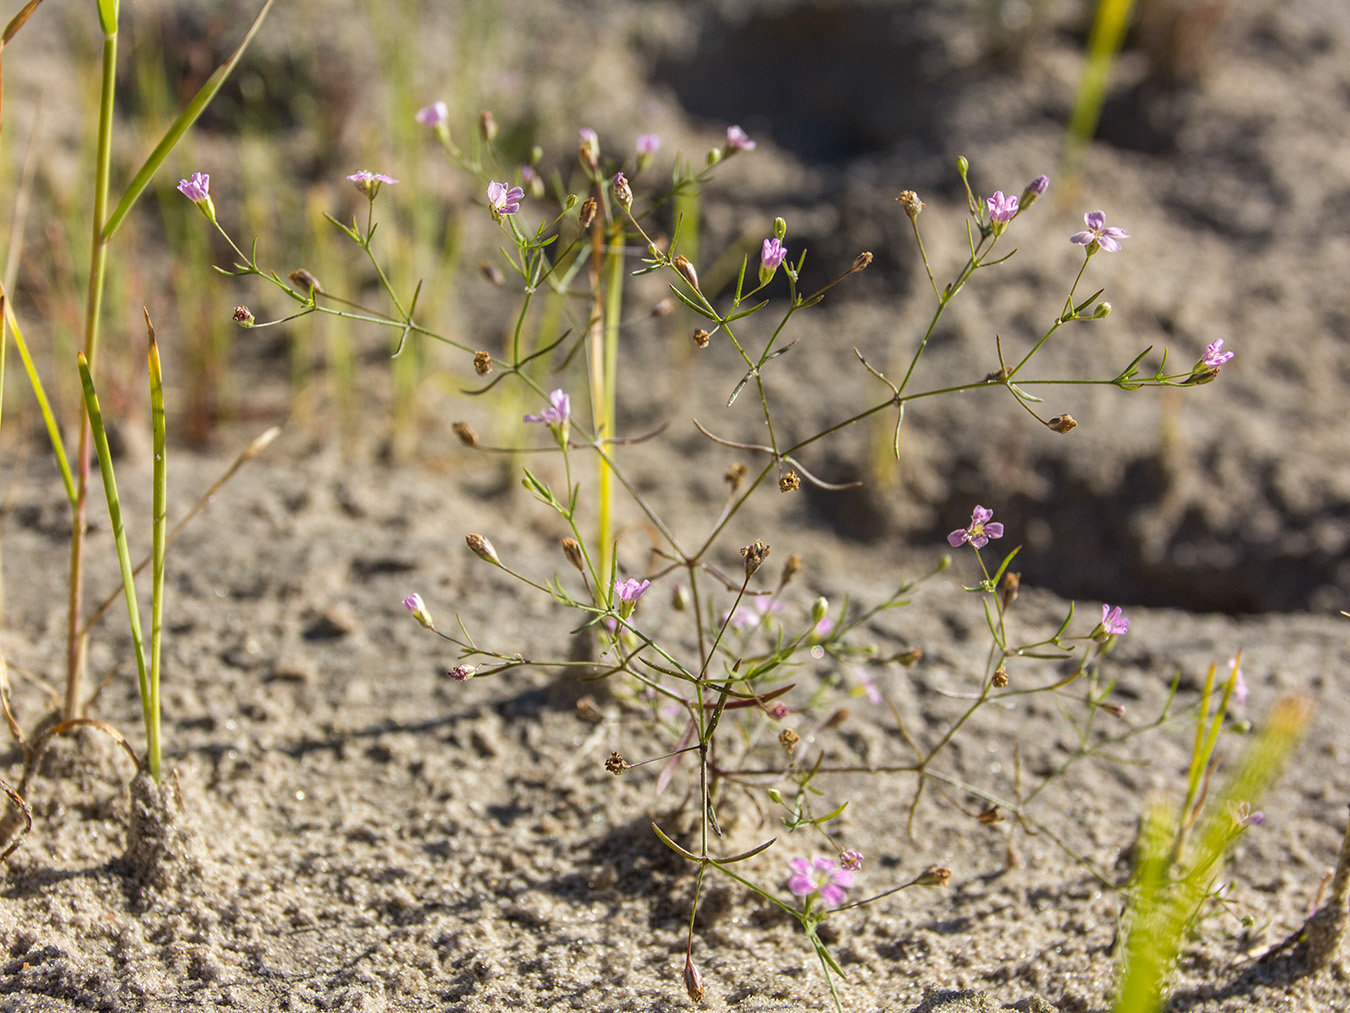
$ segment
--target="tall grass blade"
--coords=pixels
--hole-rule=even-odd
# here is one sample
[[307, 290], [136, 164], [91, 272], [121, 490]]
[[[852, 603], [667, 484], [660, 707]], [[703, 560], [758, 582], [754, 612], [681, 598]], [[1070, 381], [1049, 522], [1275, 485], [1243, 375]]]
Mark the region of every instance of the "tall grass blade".
[[3, 316], [22, 360], [46, 427], [57, 465], [62, 477], [68, 499], [73, 507], [77, 497], [74, 479], [66, 456], [60, 430], [40, 379], [32, 360], [7, 294], [0, 285], [0, 302], [3, 306]]
[[166, 429], [161, 364], [153, 326], [147, 311], [143, 309], [148, 335], [148, 364], [152, 421], [152, 443], [153, 453], [151, 606], [152, 610], [149, 688], [151, 696], [146, 721], [153, 723], [156, 752], [150, 763], [152, 775], [159, 779], [160, 759], [157, 752], [160, 741], [160, 685], [167, 521]]

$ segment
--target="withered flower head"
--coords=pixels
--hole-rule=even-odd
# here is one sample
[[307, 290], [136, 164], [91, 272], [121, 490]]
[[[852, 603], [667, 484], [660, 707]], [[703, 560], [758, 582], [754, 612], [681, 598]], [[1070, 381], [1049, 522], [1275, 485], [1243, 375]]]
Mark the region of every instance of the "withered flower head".
[[780, 477], [779, 484], [780, 492], [786, 493], [798, 491], [800, 488], [800, 479], [795, 470], [790, 470]]
[[780, 589], [785, 586], [802, 570], [803, 564], [803, 559], [800, 553], [791, 553], [785, 562], [780, 577]]
[[579, 223], [582, 229], [589, 228], [596, 216], [598, 208], [598, 204], [595, 198], [590, 197], [583, 202], [578, 213]]
[[244, 305], [240, 305], [235, 308], [233, 315], [233, 320], [237, 323], [246, 328], [252, 326], [255, 320], [254, 315], [248, 307]]
[[1005, 688], [1009, 683], [1009, 679], [1005, 665], [1000, 665], [991, 678], [991, 683], [994, 688]]
[[617, 776], [625, 771], [629, 766], [619, 752], [613, 750], [605, 763], [605, 767], [608, 772]]
[[784, 728], [778, 737], [778, 741], [786, 753], [790, 755], [800, 741], [800, 737], [790, 728]]
[[979, 822], [986, 825], [991, 825], [1002, 821], [1003, 818], [997, 806], [990, 806], [982, 811], [977, 817]]
[[911, 221], [915, 220], [925, 205], [914, 191], [910, 190], [904, 190], [895, 200], [901, 203], [903, 209]]
[[741, 554], [744, 558], [746, 577], [752, 576], [758, 569], [770, 553], [771, 547], [757, 539], [754, 543], [741, 549]]
[[917, 646], [895, 656], [894, 660], [904, 667], [911, 667], [919, 662], [923, 658], [924, 653], [922, 648]]
[[453, 422], [452, 429], [463, 445], [468, 447], [475, 448], [479, 445], [478, 437], [475, 431], [466, 423], [462, 421]]
[[484, 140], [490, 143], [494, 140], [497, 134], [497, 125], [492, 113], [485, 109], [480, 112], [479, 123], [480, 133]]
[[1077, 427], [1078, 423], [1071, 415], [1066, 413], [1051, 418], [1047, 424], [1048, 428], [1057, 433], [1065, 434]]
[[737, 491], [743, 482], [748, 472], [747, 466], [743, 463], [737, 462], [730, 466], [725, 474], [724, 479], [730, 487], [732, 492]]
[[486, 351], [476, 351], [473, 358], [473, 363], [475, 371], [479, 376], [485, 376], [492, 372], [493, 366], [492, 359], [490, 353]]
[[935, 865], [930, 867], [915, 880], [916, 885], [925, 886], [945, 886], [949, 881], [953, 872], [945, 866]]
[[697, 347], [704, 348], [708, 346], [710, 338], [709, 332], [705, 329], [701, 328], [697, 328], [693, 333], [693, 339]]
[[871, 264], [874, 258], [872, 252], [861, 252], [855, 259], [850, 269], [849, 273], [855, 273], [863, 270]]

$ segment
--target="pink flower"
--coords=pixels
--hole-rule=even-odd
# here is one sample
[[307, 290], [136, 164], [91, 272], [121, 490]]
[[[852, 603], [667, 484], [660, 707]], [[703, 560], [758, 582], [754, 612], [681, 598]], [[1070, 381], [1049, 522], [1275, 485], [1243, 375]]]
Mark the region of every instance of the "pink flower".
[[792, 874], [788, 884], [789, 889], [795, 896], [808, 897], [819, 896], [823, 904], [829, 907], [836, 907], [842, 902], [846, 890], [853, 885], [853, 874], [851, 870], [838, 868], [834, 860], [820, 855], [812, 859], [794, 858], [788, 863]]
[[740, 126], [734, 125], [727, 128], [726, 154], [731, 154], [736, 152], [753, 150], [756, 146], [756, 142], [750, 138]]
[[651, 580], [639, 580], [635, 578], [629, 578], [623, 581], [615, 581], [614, 590], [619, 599], [626, 604], [637, 602], [650, 586]]
[[347, 175], [346, 178], [356, 186], [357, 190], [372, 200], [378, 193], [382, 184], [395, 184], [399, 181], [385, 174], [372, 172], [365, 170], [361, 170], [355, 173]]
[[761, 257], [762, 265], [771, 272], [777, 269], [783, 262], [787, 255], [787, 249], [778, 238], [766, 238], [762, 243]]
[[1001, 190], [996, 192], [985, 201], [991, 222], [998, 224], [1005, 224], [1016, 215], [1020, 203], [1016, 196], [1006, 195]]
[[186, 197], [195, 203], [209, 200], [209, 175], [195, 171], [189, 179], [181, 179], [177, 185], [177, 189]]
[[840, 865], [842, 869], [849, 871], [859, 871], [865, 856], [861, 852], [851, 849], [847, 849], [840, 853]]
[[1076, 233], [1070, 237], [1070, 242], [1088, 247], [1089, 255], [1098, 248], [1108, 252], [1117, 252], [1120, 248], [1119, 239], [1129, 238], [1129, 234], [1117, 227], [1109, 227], [1105, 225], [1104, 213], [1098, 210], [1086, 213], [1084, 219], [1089, 229]]
[[1107, 635], [1123, 635], [1128, 633], [1130, 622], [1124, 615], [1121, 607], [1117, 606], [1113, 608], [1106, 604], [1102, 605], [1102, 619], [1100, 627]]
[[444, 101], [437, 101], [423, 108], [416, 113], [415, 118], [418, 123], [433, 129], [437, 129], [447, 125], [449, 118], [448, 108]]
[[519, 205], [524, 196], [524, 191], [520, 186], [510, 187], [504, 182], [491, 181], [487, 189], [487, 194], [489, 205], [494, 217], [517, 214]]
[[1215, 370], [1234, 358], [1236, 353], [1232, 351], [1222, 351], [1224, 339], [1220, 338], [1208, 346], [1201, 361], [1202, 366], [1206, 369]]
[[522, 420], [528, 422], [544, 423], [553, 426], [560, 426], [566, 424], [570, 418], [570, 397], [560, 388], [552, 391], [549, 395], [551, 407], [538, 414], [526, 414]]
[[403, 598], [402, 603], [413, 615], [420, 625], [428, 629], [434, 629], [432, 618], [419, 594], [415, 593]]
[[948, 534], [948, 542], [953, 547], [959, 547], [967, 542], [977, 549], [983, 547], [992, 539], [1002, 538], [1004, 531], [1004, 524], [997, 522], [991, 522], [993, 511], [977, 504], [972, 513], [971, 524], [965, 529], [959, 529]]
[[645, 156], [650, 157], [660, 148], [661, 140], [659, 136], [653, 133], [645, 133], [638, 136], [636, 140], [636, 151], [639, 156]]

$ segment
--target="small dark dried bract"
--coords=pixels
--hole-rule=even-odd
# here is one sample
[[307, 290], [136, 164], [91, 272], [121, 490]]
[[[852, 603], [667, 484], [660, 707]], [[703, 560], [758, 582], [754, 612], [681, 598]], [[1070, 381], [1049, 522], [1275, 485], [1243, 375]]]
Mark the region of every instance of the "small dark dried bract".
[[476, 432], [466, 422], [458, 421], [452, 424], [452, 429], [462, 444], [468, 447], [475, 448], [480, 444]]

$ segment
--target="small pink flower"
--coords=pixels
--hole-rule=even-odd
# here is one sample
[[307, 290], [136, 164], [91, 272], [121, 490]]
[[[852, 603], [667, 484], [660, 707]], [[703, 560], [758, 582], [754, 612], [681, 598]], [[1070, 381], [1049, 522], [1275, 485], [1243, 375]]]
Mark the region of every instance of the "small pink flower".
[[804, 897], [819, 896], [823, 904], [829, 907], [836, 907], [844, 900], [845, 891], [853, 885], [853, 874], [851, 870], [838, 868], [834, 860], [820, 855], [812, 859], [794, 858], [788, 863], [792, 874], [787, 887], [795, 896]]
[[774, 719], [780, 721], [787, 717], [790, 712], [786, 704], [780, 702], [774, 704], [769, 710], [769, 715]]
[[1006, 195], [1001, 190], [996, 192], [985, 201], [991, 222], [1004, 225], [1016, 215], [1019, 205], [1018, 196]]
[[753, 150], [756, 146], [756, 142], [750, 138], [740, 126], [734, 125], [728, 127], [726, 137], [726, 151], [728, 155], [736, 152]]
[[395, 184], [399, 181], [383, 173], [377, 173], [366, 170], [361, 170], [355, 173], [347, 175], [346, 178], [356, 186], [357, 190], [373, 201], [383, 184]]
[[527, 414], [523, 417], [523, 421], [535, 423], [543, 423], [553, 426], [561, 426], [566, 424], [570, 418], [570, 397], [561, 388], [550, 391], [549, 398], [551, 407], [537, 414]]
[[437, 129], [448, 125], [449, 117], [448, 107], [444, 101], [437, 101], [419, 110], [414, 117], [418, 123], [433, 129]]
[[415, 593], [403, 598], [402, 603], [412, 614], [414, 618], [425, 628], [434, 629], [432, 618], [419, 594]]
[[660, 148], [661, 140], [659, 136], [653, 133], [645, 133], [638, 136], [636, 140], [636, 151], [639, 156], [651, 157]]
[[1244, 704], [1249, 694], [1249, 690], [1237, 659], [1230, 659], [1229, 666], [1235, 676], [1232, 697], [1239, 706]]
[[1074, 234], [1069, 240], [1073, 243], [1086, 246], [1090, 255], [1098, 247], [1106, 252], [1117, 252], [1120, 248], [1119, 240], [1130, 237], [1121, 228], [1105, 226], [1104, 212], [1097, 210], [1085, 214], [1085, 223], [1089, 229]]
[[1216, 370], [1234, 358], [1236, 353], [1232, 351], [1223, 351], [1224, 339], [1220, 338], [1208, 346], [1202, 360], [1202, 365], [1205, 369]]
[[639, 580], [635, 578], [629, 578], [623, 581], [616, 581], [614, 585], [615, 593], [623, 603], [636, 603], [650, 586], [651, 580]]
[[489, 205], [494, 217], [517, 214], [519, 205], [524, 196], [524, 190], [518, 186], [510, 187], [504, 182], [491, 181], [487, 189], [487, 194]]
[[860, 870], [865, 856], [861, 852], [851, 849], [847, 849], [840, 853], [840, 865], [842, 869], [853, 872]]
[[1113, 608], [1105, 604], [1102, 607], [1102, 619], [1100, 627], [1108, 635], [1123, 635], [1129, 632], [1130, 620], [1124, 616], [1121, 606], [1117, 606]]
[[181, 179], [177, 185], [177, 189], [186, 197], [195, 203], [209, 200], [209, 175], [195, 171], [189, 179]]
[[955, 548], [968, 542], [975, 548], [982, 548], [992, 539], [1002, 538], [1005, 526], [999, 522], [991, 522], [993, 511], [977, 504], [972, 513], [971, 524], [965, 529], [959, 529], [948, 534], [948, 543]]
[[475, 666], [457, 665], [446, 673], [448, 677], [461, 682], [467, 681], [472, 678], [476, 670]]

